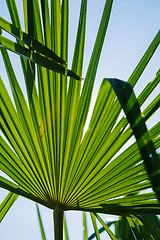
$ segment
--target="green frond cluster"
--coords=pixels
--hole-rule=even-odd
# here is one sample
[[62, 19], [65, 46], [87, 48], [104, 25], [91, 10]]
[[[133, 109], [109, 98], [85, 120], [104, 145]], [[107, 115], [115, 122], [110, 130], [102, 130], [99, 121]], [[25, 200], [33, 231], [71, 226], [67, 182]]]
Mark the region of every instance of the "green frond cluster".
[[[140, 108], [160, 82], [160, 71], [158, 71], [154, 80], [148, 84], [136, 99], [133, 89], [160, 42], [160, 30], [156, 35], [149, 47], [131, 75], [127, 83], [116, 79], [104, 78], [101, 84], [87, 131], [83, 134], [91, 99], [97, 69], [102, 48], [109, 21], [113, 0], [106, 0], [102, 17], [92, 54], [84, 81], [81, 81], [82, 77], [86, 22], [87, 0], [82, 0], [76, 41], [71, 70], [68, 69], [68, 42], [69, 0], [52, 0], [49, 6], [48, 0], [34, 1], [23, 0], [25, 30], [22, 31], [15, 0], [6, 0], [12, 23], [0, 17], [0, 48], [14, 99], [13, 103], [4, 83], [5, 79], [0, 78], [1, 100], [1, 129], [3, 134], [0, 138], [1, 142], [1, 155], [0, 159], [1, 169], [14, 183], [4, 177], [0, 176], [0, 186], [10, 192], [1, 205], [1, 221], [19, 195], [23, 196], [56, 211], [77, 210], [90, 212], [97, 238], [99, 239], [99, 231], [96, 222], [96, 217], [112, 239], [117, 239], [97, 213], [108, 213], [122, 216], [125, 226], [131, 225], [134, 235], [138, 234], [135, 229], [135, 225], [144, 230], [143, 226], [151, 226], [147, 217], [143, 218], [141, 214], [160, 214], [160, 164], [159, 155], [156, 151], [160, 146], [160, 122], [156, 123], [151, 129], [147, 130], [146, 125], [147, 120], [157, 111], [160, 105], [160, 94], [156, 96], [141, 114]], [[8, 50], [20, 55], [21, 64], [27, 93], [26, 99], [17, 79], [9, 56]], [[116, 154], [134, 134], [136, 138], [135, 141], [117, 156]], [[46, 239], [38, 206], [37, 208], [43, 239]], [[84, 240], [87, 236], [86, 218], [84, 214]], [[15, 42], [9, 38], [4, 37], [6, 31], [15, 38]], [[157, 236], [160, 230], [150, 229]], [[68, 239], [66, 224], [64, 220], [64, 228]], [[123, 108], [125, 115], [121, 115]]]

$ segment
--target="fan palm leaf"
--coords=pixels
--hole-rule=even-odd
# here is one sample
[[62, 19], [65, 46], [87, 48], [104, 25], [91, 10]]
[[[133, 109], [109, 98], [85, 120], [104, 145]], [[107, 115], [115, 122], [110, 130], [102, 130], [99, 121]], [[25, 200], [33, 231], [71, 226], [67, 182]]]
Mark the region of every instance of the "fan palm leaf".
[[[63, 212], [71, 210], [90, 211], [96, 235], [99, 240], [99, 233], [96, 224], [95, 215], [111, 237], [116, 239], [105, 224], [96, 213], [107, 213], [126, 216], [129, 224], [141, 225], [144, 219], [133, 217], [130, 214], [140, 216], [145, 213], [160, 214], [160, 162], [157, 150], [160, 146], [160, 122], [156, 123], [151, 129], [147, 129], [146, 122], [160, 107], [160, 95], [155, 96], [151, 103], [146, 105], [141, 115], [140, 109], [160, 82], [160, 70], [156, 75], [154, 80], [148, 84], [136, 99], [133, 89], [158, 46], [160, 42], [160, 30], [156, 35], [142, 58], [129, 78], [128, 83], [117, 79], [103, 78], [88, 128], [84, 135], [84, 129], [90, 105], [93, 88], [102, 48], [110, 17], [113, 0], [106, 0], [102, 17], [95, 43], [84, 81], [82, 80], [83, 58], [84, 52], [87, 4], [87, 0], [82, 0], [80, 16], [75, 47], [71, 70], [68, 69], [68, 15], [69, 4], [68, 0], [51, 0], [51, 13], [47, 0], [23, 1], [25, 31], [22, 30], [18, 12], [15, 1], [6, 0], [12, 23], [0, 17], [0, 25], [1, 29], [0, 40], [1, 53], [6, 69], [14, 100], [12, 100], [4, 84], [5, 80], [0, 77], [1, 101], [1, 127], [3, 135], [1, 139], [1, 169], [10, 179], [0, 176], [0, 186], [5, 189], [11, 191], [1, 205], [2, 219], [19, 195], [34, 201], [54, 210], [56, 239], [62, 239], [63, 229]], [[27, 94], [26, 98], [15, 74], [9, 55], [8, 50], [20, 55], [21, 63]], [[116, 155], [134, 135], [136, 138], [130, 146], [126, 145], [126, 150]], [[15, 38], [16, 42], [4, 36], [6, 31]], [[84, 215], [84, 238], [87, 238], [87, 229]], [[43, 231], [40, 214], [37, 207], [42, 233]]]
[[[119, 217], [119, 220], [107, 222], [104, 222], [98, 214], [96, 214], [97, 219], [101, 222], [102, 226], [100, 229], [98, 229], [99, 234], [103, 233], [106, 230], [110, 237], [110, 239], [134, 239], [159, 239], [160, 229], [160, 223], [158, 217], [153, 215], [139, 215], [135, 216], [131, 215], [128, 217]], [[89, 240], [94, 239], [96, 235], [96, 232], [91, 235], [86, 239]], [[115, 227], [115, 235], [111, 232], [110, 228], [113, 224]]]

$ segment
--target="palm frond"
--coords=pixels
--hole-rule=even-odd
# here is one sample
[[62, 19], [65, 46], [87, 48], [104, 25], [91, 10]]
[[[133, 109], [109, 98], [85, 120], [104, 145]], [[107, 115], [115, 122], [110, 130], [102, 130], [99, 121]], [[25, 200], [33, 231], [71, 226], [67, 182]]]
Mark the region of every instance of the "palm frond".
[[[160, 30], [156, 35], [131, 75], [127, 82], [106, 78], [102, 81], [89, 124], [87, 131], [84, 134], [84, 129], [91, 103], [91, 99], [97, 70], [104, 41], [108, 26], [112, 8], [113, 0], [106, 0], [95, 43], [84, 81], [80, 81], [83, 74], [84, 51], [86, 34], [87, 0], [82, 0], [80, 14], [71, 70], [68, 69], [69, 9], [69, 0], [51, 0], [50, 5], [47, 0], [35, 1], [23, 0], [24, 22], [25, 30], [22, 29], [18, 11], [15, 0], [6, 0], [12, 24], [0, 17], [0, 47], [13, 97], [13, 101], [5, 85], [6, 78], [0, 78], [1, 100], [1, 129], [4, 136], [0, 136], [1, 146], [1, 170], [12, 179], [10, 180], [0, 176], [0, 187], [11, 191], [1, 206], [4, 216], [19, 194], [20, 195], [54, 210], [55, 238], [62, 238], [64, 225], [66, 239], [69, 239], [63, 212], [67, 210], [90, 211], [97, 238], [100, 240], [96, 217], [112, 239], [118, 238], [115, 232], [115, 237], [109, 228], [97, 213], [106, 213], [123, 216], [124, 224], [119, 223], [117, 226], [123, 225], [131, 228], [132, 232], [128, 230], [129, 236], [142, 238], [148, 235], [157, 238], [160, 229], [151, 223], [155, 218], [150, 219], [143, 214], [160, 214], [160, 209], [158, 199], [160, 200], [160, 164], [158, 150], [160, 146], [160, 122], [156, 122], [151, 128], [147, 129], [146, 124], [149, 119], [157, 114], [160, 106], [160, 94], [147, 101], [160, 82], [160, 69], [154, 79], [145, 87], [136, 99], [132, 88], [139, 82], [140, 77], [160, 43]], [[21, 63], [20, 67], [24, 76], [27, 98], [16, 75], [8, 50], [20, 56]], [[86, 216], [84, 212], [84, 239], [88, 238], [87, 231]], [[5, 32], [14, 37], [16, 41], [11, 40], [12, 38], [5, 36]], [[41, 219], [38, 207], [37, 208], [40, 225]], [[141, 114], [140, 107], [144, 109]], [[136, 139], [131, 138], [135, 135]]]

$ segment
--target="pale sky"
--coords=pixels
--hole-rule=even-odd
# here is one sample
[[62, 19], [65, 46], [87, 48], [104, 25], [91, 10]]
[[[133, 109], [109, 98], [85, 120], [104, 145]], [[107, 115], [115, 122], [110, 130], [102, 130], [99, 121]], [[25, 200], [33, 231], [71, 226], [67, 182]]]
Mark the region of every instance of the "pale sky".
[[[92, 108], [97, 94], [103, 78], [110, 77], [108, 78], [115, 77], [123, 80], [127, 80], [151, 42], [154, 37], [157, 33], [160, 27], [160, 0], [115, 0], [113, 4], [111, 17], [98, 68], [92, 99]], [[35, 204], [32, 201], [19, 197], [0, 225], [0, 236], [1, 240], [25, 240], [32, 239], [37, 240], [41, 239], [38, 223]], [[86, 40], [85, 49], [83, 78], [85, 74], [93, 47], [105, 0], [88, 0], [88, 13], [86, 33]], [[136, 86], [135, 90], [137, 95], [144, 86], [149, 82], [153, 80], [160, 66], [160, 46], [158, 48], [140, 79], [140, 83]], [[77, 26], [80, 6], [80, 0], [70, 0], [70, 18], [69, 59], [70, 66], [73, 53]], [[82, 214], [70, 212], [67, 215], [69, 230], [69, 235], [71, 240], [82, 240], [82, 233], [83, 229], [82, 220]], [[46, 234], [48, 240], [53, 239], [53, 234], [52, 211], [44, 207], [40, 206]], [[5, 0], [1, 0], [0, 11], [0, 16], [10, 21]], [[2, 61], [2, 57], [0, 54], [0, 74], [8, 89], [9, 89], [7, 77]], [[7, 191], [0, 189], [0, 201], [4, 198], [7, 193]], [[16, 72], [17, 78], [22, 79], [22, 74], [19, 70]], [[150, 127], [157, 119], [152, 119], [147, 123]], [[18, 6], [21, 12], [21, 0], [17, 0]], [[94, 231], [90, 223], [89, 232], [90, 234]], [[18, 62], [14, 60], [14, 67], [18, 66]], [[160, 88], [160, 86], [158, 90], [153, 93], [157, 95]], [[105, 219], [112, 216], [104, 216]], [[105, 236], [101, 239], [106, 239], [106, 234]], [[13, 54], [11, 54], [12, 58], [13, 60]]]

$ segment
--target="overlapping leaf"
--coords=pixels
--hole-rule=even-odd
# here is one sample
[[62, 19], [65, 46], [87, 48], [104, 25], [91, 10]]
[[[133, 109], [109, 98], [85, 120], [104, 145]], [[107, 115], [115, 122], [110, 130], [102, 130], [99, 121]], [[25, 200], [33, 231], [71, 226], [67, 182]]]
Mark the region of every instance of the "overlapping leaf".
[[[128, 121], [130, 124], [137, 141], [145, 166], [151, 180], [153, 188], [156, 193], [159, 200], [160, 202], [160, 184], [159, 186], [160, 180], [160, 161], [158, 155], [155, 150], [154, 145], [149, 134], [145, 123], [145, 119], [142, 117], [139, 105], [134, 93], [132, 86], [130, 84], [120, 80], [112, 79], [108, 79], [114, 89], [115, 92], [127, 117]], [[160, 94], [155, 104], [155, 110], [157, 110], [160, 106]], [[154, 109], [153, 105], [151, 109]]]

